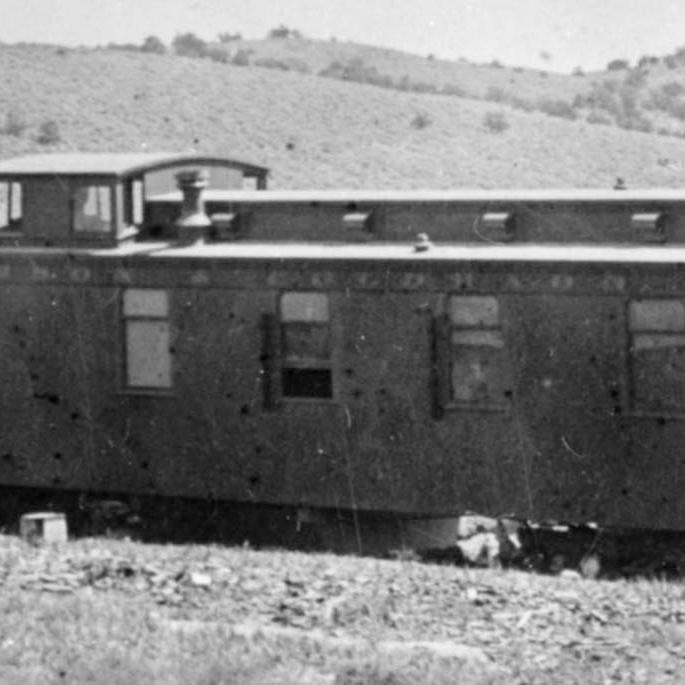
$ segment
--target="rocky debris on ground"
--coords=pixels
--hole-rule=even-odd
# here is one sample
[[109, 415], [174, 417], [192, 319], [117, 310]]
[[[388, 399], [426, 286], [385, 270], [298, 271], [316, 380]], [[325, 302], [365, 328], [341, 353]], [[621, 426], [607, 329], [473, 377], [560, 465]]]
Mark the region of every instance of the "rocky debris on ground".
[[166, 619], [183, 619], [237, 625], [251, 622], [260, 625], [378, 642], [449, 643], [478, 648], [495, 664], [536, 663], [541, 671], [553, 675], [559, 664], [569, 659], [595, 662], [613, 673], [622, 662], [664, 663], [669, 672], [685, 673], [685, 586], [680, 582], [587, 580], [579, 575], [542, 576], [513, 570], [476, 569], [414, 562], [205, 546], [160, 546], [108, 540], [77, 540], [57, 548], [28, 545], [17, 538], [0, 537], [0, 583], [6, 590], [68, 594], [101, 592], [146, 603]]

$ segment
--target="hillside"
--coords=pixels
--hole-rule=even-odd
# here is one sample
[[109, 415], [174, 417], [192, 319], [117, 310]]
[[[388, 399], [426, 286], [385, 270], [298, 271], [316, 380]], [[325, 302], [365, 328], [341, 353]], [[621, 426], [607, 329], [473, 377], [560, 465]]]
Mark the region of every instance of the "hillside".
[[[557, 98], [570, 99], [588, 89], [588, 82], [595, 77], [574, 78], [563, 74], [524, 68], [508, 68], [498, 63], [476, 64], [464, 60], [456, 61], [441, 60], [432, 55], [421, 56], [390, 49], [349, 42], [327, 41], [294, 38], [286, 39], [267, 38], [262, 40], [235, 40], [221, 45], [233, 59], [240, 51], [251, 65], [303, 71], [308, 73], [355, 80], [354, 75], [376, 77], [381, 84], [384, 77], [387, 85], [399, 89], [460, 94], [473, 98], [486, 99], [491, 88], [510, 90], [525, 99], [548, 97], [551, 92]], [[343, 73], [345, 66], [348, 74]]]
[[[225, 154], [265, 164], [272, 169], [271, 187], [289, 188], [328, 187], [375, 188], [538, 187], [609, 187], [619, 175], [631, 186], [685, 186], [685, 140], [576, 121], [473, 98], [398, 91], [295, 71], [224, 63], [215, 60], [117, 50], [80, 49], [72, 50], [47, 46], [0, 46], [0, 127], [0, 157], [33, 151], [68, 150], [112, 151], [157, 150], [191, 150]], [[47, 122], [57, 124], [43, 141]]]
[[[219, 45], [208, 43], [202, 48], [196, 44], [190, 53], [239, 64], [298, 71], [405, 91], [438, 93], [506, 103], [524, 111], [541, 111], [556, 117], [602, 125], [615, 125], [625, 129], [685, 136], [685, 48], [661, 57], [643, 56], [634, 66], [621, 59], [612, 60], [605, 70], [587, 74], [577, 68], [571, 75], [518, 67], [507, 67], [495, 60], [487, 64], [474, 64], [465, 60], [453, 61], [437, 60], [434, 55], [421, 56], [348, 42], [320, 41], [303, 38], [296, 32], [280, 26], [279, 39], [270, 35], [279, 32], [276, 28], [266, 39], [249, 41], [230, 39]], [[182, 35], [171, 48], [184, 53], [187, 47]]]

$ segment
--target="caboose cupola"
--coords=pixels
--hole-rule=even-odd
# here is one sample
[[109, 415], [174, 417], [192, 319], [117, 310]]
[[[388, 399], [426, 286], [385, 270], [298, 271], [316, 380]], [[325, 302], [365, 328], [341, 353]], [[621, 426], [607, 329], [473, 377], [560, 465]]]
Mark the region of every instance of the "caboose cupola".
[[[253, 179], [256, 189], [266, 188], [267, 168], [230, 159], [192, 154], [146, 153], [58, 153], [28, 156], [0, 161], [0, 244], [62, 246], [113, 246], [123, 241], [150, 233], [148, 203], [150, 196], [176, 191], [176, 178], [190, 193], [182, 214], [182, 225], [187, 226], [204, 220], [199, 193], [204, 183], [216, 189], [226, 190], [243, 188], [245, 180]], [[173, 217], [163, 233], [172, 233], [176, 230]], [[198, 176], [197, 168], [207, 169], [206, 175]]]

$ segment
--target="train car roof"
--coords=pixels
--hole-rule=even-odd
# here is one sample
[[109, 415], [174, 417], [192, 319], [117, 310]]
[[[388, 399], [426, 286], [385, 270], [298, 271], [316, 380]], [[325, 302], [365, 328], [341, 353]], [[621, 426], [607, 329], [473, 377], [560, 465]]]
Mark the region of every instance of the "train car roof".
[[56, 153], [29, 155], [0, 161], [0, 177], [48, 175], [92, 175], [122, 177], [134, 176], [171, 167], [187, 165], [200, 166], [223, 166], [238, 169], [247, 175], [264, 176], [269, 172], [267, 168], [250, 163], [227, 158], [203, 155], [162, 152], [152, 153]]
[[333, 262], [364, 262], [368, 263], [399, 262], [482, 262], [505, 263], [515, 262], [546, 263], [647, 264], [685, 264], [685, 246], [664, 245], [654, 246], [627, 245], [619, 246], [578, 244], [564, 245], [460, 244], [436, 243], [418, 252], [411, 243], [317, 243], [258, 243], [240, 242], [218, 243], [198, 243], [184, 246], [172, 243], [139, 243], [106, 250], [86, 250], [93, 256], [161, 258], [212, 260], [278, 261], [282, 263], [293, 261], [318, 263]]
[[676, 265], [685, 264], [685, 246], [666, 245], [650, 246], [635, 245], [543, 244], [464, 244], [436, 243], [424, 250], [417, 251], [412, 243], [256, 243], [244, 242], [179, 244], [174, 242], [125, 242], [113, 248], [71, 247], [20, 247], [14, 246], [0, 247], [0, 256], [12, 256], [16, 258], [46, 256], [65, 256], [121, 259], [126, 258], [159, 259], [169, 258], [179, 262], [185, 259], [258, 262], [365, 263], [370, 264], [439, 262], [544, 263], [577, 263], [610, 265], [653, 264]]
[[[624, 203], [649, 202], [685, 202], [685, 189], [654, 188], [617, 190], [613, 189], [562, 188], [558, 189], [514, 189], [400, 190], [265, 190], [258, 193], [247, 190], [228, 190], [208, 189], [203, 192], [203, 199], [210, 202], [265, 203], [379, 203], [388, 202], [399, 203], [472, 202], [492, 204], [502, 204], [518, 202], [613, 202]], [[150, 195], [147, 199], [153, 202], [181, 202], [181, 191], [171, 191], [166, 193]]]

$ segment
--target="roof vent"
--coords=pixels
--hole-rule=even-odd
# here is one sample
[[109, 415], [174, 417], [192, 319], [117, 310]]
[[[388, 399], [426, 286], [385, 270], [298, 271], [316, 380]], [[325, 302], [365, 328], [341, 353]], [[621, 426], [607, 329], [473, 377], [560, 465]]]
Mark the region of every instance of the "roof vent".
[[627, 190], [627, 186], [625, 181], [626, 180], [621, 177], [617, 177], [615, 183], [613, 187], [614, 190]]
[[371, 233], [373, 229], [372, 226], [372, 212], [354, 211], [349, 211], [344, 214], [342, 220], [343, 225], [347, 233], [353, 232], [366, 233]]
[[212, 238], [219, 241], [228, 240], [234, 240], [241, 237], [242, 229], [241, 215], [236, 212], [227, 212], [225, 213], [215, 213], [210, 216], [212, 227]]
[[486, 212], [479, 217], [479, 221], [477, 225], [477, 233], [483, 240], [494, 242], [509, 242], [513, 240], [515, 236], [515, 224], [513, 212]]
[[417, 235], [417, 240], [414, 244], [414, 252], [424, 252], [429, 250], [433, 245], [429, 237], [426, 233], [421, 233]]
[[209, 175], [207, 170], [184, 170], [176, 174], [177, 185], [183, 194], [181, 215], [176, 223], [179, 239], [186, 241], [202, 240], [206, 237], [212, 222], [205, 212], [202, 191], [208, 184]]
[[642, 213], [634, 213], [631, 217], [631, 225], [635, 239], [640, 242], [655, 243], [661, 243], [666, 241], [666, 235], [664, 214], [661, 212], [646, 212]]

